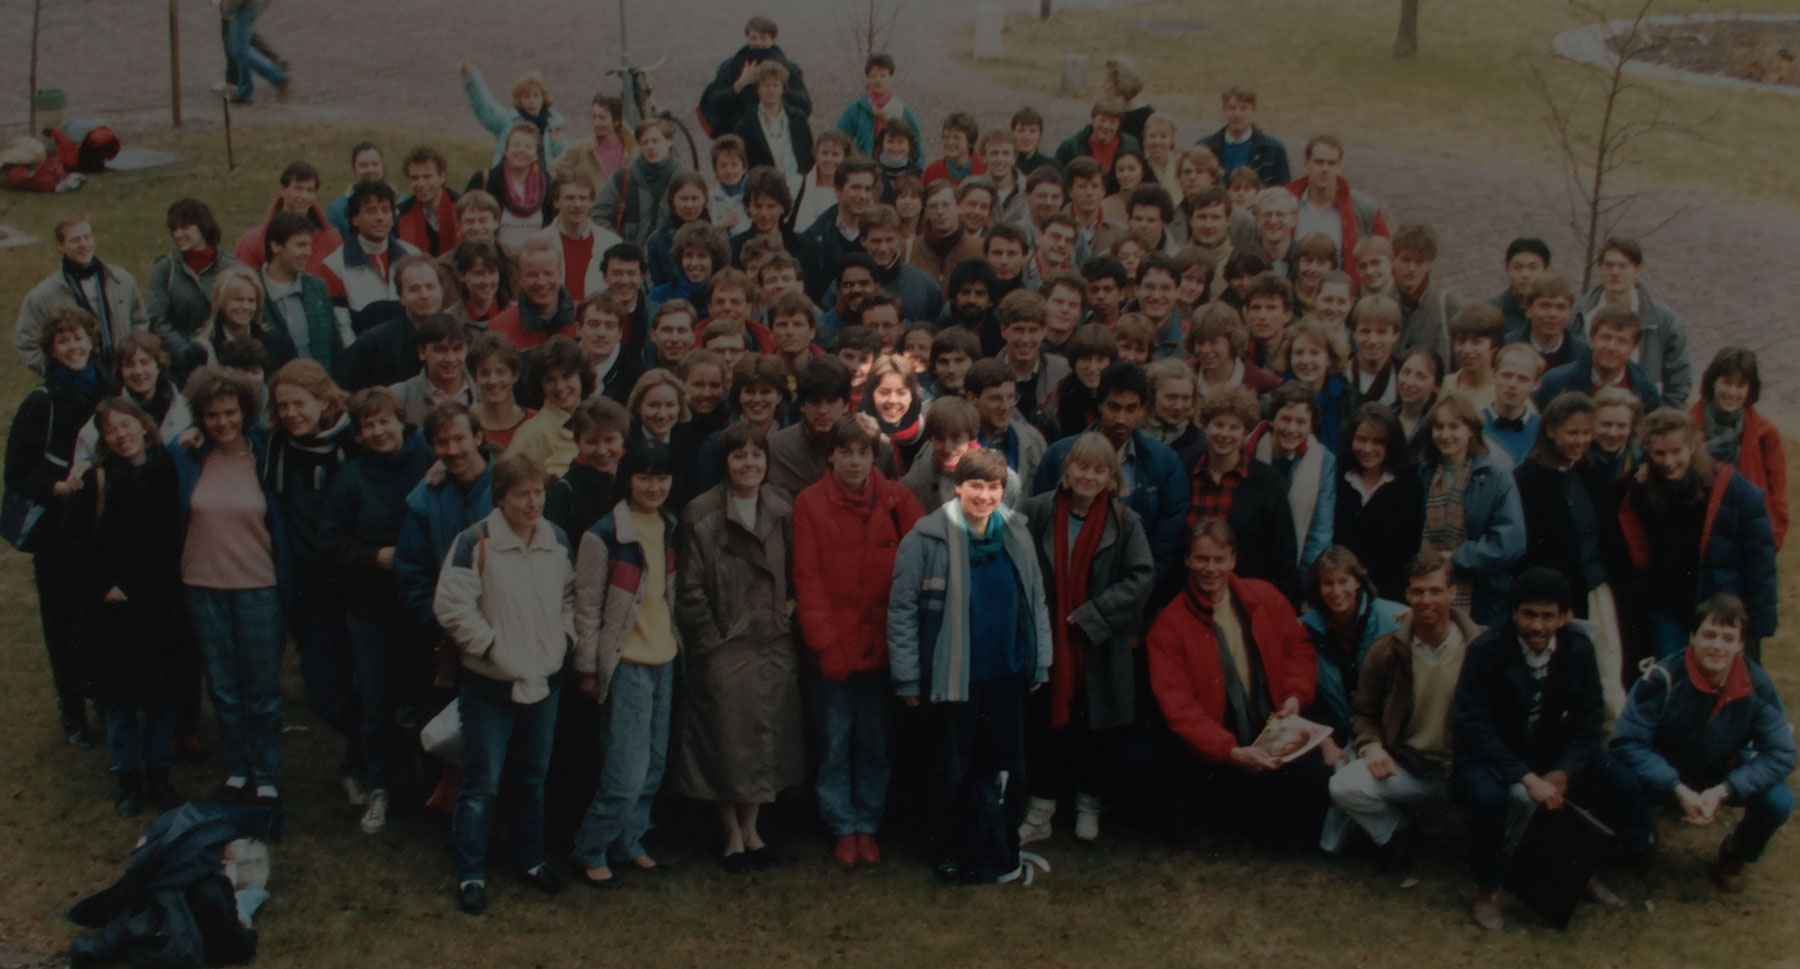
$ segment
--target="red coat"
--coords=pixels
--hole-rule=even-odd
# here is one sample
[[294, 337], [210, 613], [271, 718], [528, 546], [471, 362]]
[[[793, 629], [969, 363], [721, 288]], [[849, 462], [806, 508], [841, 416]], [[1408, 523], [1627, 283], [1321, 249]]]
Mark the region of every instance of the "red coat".
[[[233, 252], [239, 262], [254, 270], [262, 268], [264, 261], [264, 239], [268, 223], [282, 203], [278, 195], [271, 203], [262, 222], [246, 230], [237, 240]], [[313, 235], [313, 249], [306, 271], [318, 276], [320, 266], [325, 258], [342, 245], [343, 240], [338, 230], [329, 224], [324, 211], [315, 205], [309, 215], [309, 221], [318, 226]]]
[[871, 477], [875, 491], [874, 508], [866, 519], [848, 504], [834, 474], [827, 472], [821, 480], [801, 490], [793, 504], [793, 585], [798, 602], [798, 617], [809, 660], [827, 678], [840, 681], [851, 673], [884, 669], [888, 663], [887, 616], [894, 565], [900, 540], [924, 514], [912, 491], [872, 469]]
[[[1157, 618], [1146, 639], [1151, 686], [1171, 730], [1205, 760], [1223, 763], [1239, 741], [1223, 723], [1227, 702], [1226, 687], [1211, 619], [1198, 611], [1190, 596], [1184, 593], [1175, 598]], [[1247, 630], [1261, 659], [1273, 705], [1278, 709], [1291, 696], [1303, 707], [1312, 701], [1315, 683], [1315, 660], [1308, 638], [1287, 598], [1274, 586], [1264, 581], [1232, 576], [1230, 592], [1249, 619]]]
[[[1787, 499], [1785, 453], [1779, 431], [1752, 406], [1745, 409], [1744, 425], [1736, 468], [1739, 474], [1764, 493], [1776, 550], [1782, 547], [1789, 522], [1789, 512]], [[1691, 418], [1697, 427], [1704, 429], [1703, 402], [1697, 401], [1690, 410]]]

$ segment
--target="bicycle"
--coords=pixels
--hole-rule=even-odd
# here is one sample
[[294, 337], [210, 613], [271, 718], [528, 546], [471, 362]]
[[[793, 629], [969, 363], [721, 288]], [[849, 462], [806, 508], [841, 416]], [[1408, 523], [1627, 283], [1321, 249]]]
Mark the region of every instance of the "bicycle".
[[690, 170], [700, 171], [698, 144], [686, 124], [668, 110], [658, 110], [648, 73], [661, 66], [667, 58], [649, 66], [632, 64], [627, 38], [626, 0], [618, 0], [620, 47], [620, 67], [606, 71], [608, 76], [618, 76], [621, 81], [621, 98], [627, 127], [634, 127], [642, 119], [647, 117], [663, 119], [677, 131], [680, 143], [684, 143], [689, 156]]

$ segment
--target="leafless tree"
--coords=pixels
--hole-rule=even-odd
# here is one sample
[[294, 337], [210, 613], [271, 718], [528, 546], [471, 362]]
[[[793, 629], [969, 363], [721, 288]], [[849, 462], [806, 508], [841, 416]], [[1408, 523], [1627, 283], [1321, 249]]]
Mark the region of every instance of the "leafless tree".
[[1401, 15], [1394, 48], [1394, 57], [1410, 57], [1417, 53], [1418, 47], [1418, 21], [1420, 0], [1401, 0]]
[[895, 28], [906, 6], [906, 0], [851, 0], [843, 5], [847, 16], [847, 26], [863, 58], [888, 49]]
[[[1589, 287], [1597, 248], [1645, 193], [1617, 189], [1613, 177], [1637, 164], [1638, 149], [1646, 137], [1674, 133], [1692, 133], [1700, 124], [1671, 116], [1668, 99], [1630, 80], [1627, 66], [1654, 54], [1662, 44], [1649, 22], [1655, 0], [1630, 0], [1630, 17], [1612, 17], [1604, 0], [1567, 0], [1567, 7], [1584, 22], [1605, 24], [1606, 56], [1601, 64], [1581, 64], [1582, 77], [1572, 85], [1558, 83], [1538, 64], [1530, 69], [1548, 112], [1546, 122], [1559, 148], [1564, 176], [1568, 225], [1583, 248], [1582, 291]], [[1654, 231], [1681, 213], [1678, 209], [1648, 231]]]

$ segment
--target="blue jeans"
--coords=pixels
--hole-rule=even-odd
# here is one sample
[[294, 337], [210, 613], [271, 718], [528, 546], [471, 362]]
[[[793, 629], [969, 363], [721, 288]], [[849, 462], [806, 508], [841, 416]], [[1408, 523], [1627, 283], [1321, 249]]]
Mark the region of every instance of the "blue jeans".
[[256, 19], [267, 4], [258, 2], [241, 5], [231, 20], [228, 35], [228, 52], [238, 66], [236, 95], [247, 100], [253, 95], [253, 75], [260, 74], [270, 83], [279, 86], [285, 82], [286, 76], [278, 66], [255, 51], [251, 44]]
[[281, 656], [286, 636], [279, 596], [276, 587], [234, 590], [185, 587], [189, 609], [202, 649], [218, 721], [220, 762], [229, 776], [248, 778], [252, 786], [274, 785], [279, 770], [282, 740]]
[[887, 674], [877, 671], [851, 674], [844, 682], [831, 681], [808, 666], [802, 679], [820, 752], [816, 781], [816, 793], [822, 818], [831, 834], [875, 833], [881, 828], [890, 773], [886, 736], [886, 708], [890, 691]]
[[611, 680], [603, 715], [601, 779], [575, 840], [574, 860], [588, 869], [631, 860], [645, 854], [640, 840], [650, 827], [652, 803], [660, 787], [666, 765], [675, 662], [650, 667], [622, 660]]
[[1726, 843], [1731, 854], [1747, 862], [1759, 861], [1767, 843], [1786, 822], [1794, 810], [1795, 797], [1784, 779], [1764, 791], [1742, 800], [1734, 796], [1727, 802], [1744, 806], [1744, 815]]
[[176, 710], [172, 705], [141, 710], [129, 709], [108, 709], [104, 711], [107, 743], [113, 757], [112, 771], [118, 773], [136, 773], [148, 768], [165, 769], [172, 764], [172, 749], [175, 733]]
[[406, 654], [403, 647], [411, 625], [404, 620], [378, 622], [347, 616], [346, 624], [347, 637], [354, 657], [356, 701], [354, 719], [358, 729], [352, 745], [359, 751], [366, 784], [370, 789], [387, 789], [391, 786], [393, 765], [397, 748], [397, 729], [394, 722], [394, 686], [398, 658]]
[[508, 780], [506, 814], [512, 830], [515, 862], [523, 872], [544, 863], [544, 781], [553, 743], [559, 690], [553, 683], [548, 697], [533, 704], [517, 704], [510, 699], [511, 683], [480, 677], [464, 669], [458, 699], [462, 741], [461, 776], [451, 822], [454, 861], [459, 882], [484, 882], [493, 799], [499, 793], [503, 772]]
[[327, 576], [296, 569], [292, 629], [307, 701], [314, 714], [346, 739], [346, 753], [340, 765], [340, 774], [360, 777], [363, 773], [354, 688], [355, 659], [350, 647], [341, 595], [330, 588]]

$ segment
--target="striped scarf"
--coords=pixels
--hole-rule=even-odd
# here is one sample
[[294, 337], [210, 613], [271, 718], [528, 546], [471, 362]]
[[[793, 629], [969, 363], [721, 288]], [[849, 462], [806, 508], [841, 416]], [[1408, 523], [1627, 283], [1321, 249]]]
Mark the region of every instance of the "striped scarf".
[[[1425, 503], [1425, 523], [1422, 536], [1422, 550], [1435, 549], [1451, 553], [1467, 539], [1466, 531], [1464, 497], [1472, 476], [1472, 462], [1466, 460], [1459, 468], [1452, 468], [1440, 465], [1431, 468]], [[1471, 593], [1464, 586], [1453, 601], [1457, 607], [1468, 608]]]

